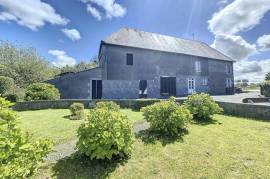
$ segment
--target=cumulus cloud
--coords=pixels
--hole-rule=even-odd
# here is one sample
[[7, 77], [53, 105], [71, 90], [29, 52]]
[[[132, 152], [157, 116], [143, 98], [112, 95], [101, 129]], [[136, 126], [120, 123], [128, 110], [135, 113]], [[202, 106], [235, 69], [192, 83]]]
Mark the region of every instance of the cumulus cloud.
[[75, 29], [70, 29], [64, 28], [66, 29], [62, 29], [62, 32], [69, 38], [73, 41], [75, 41], [81, 39], [81, 37], [79, 31]]
[[68, 19], [67, 19], [56, 13], [54, 8], [50, 5], [41, 1], [42, 0], [24, 0], [23, 2], [20, 0], [0, 0], [0, 7], [2, 7], [2, 12], [0, 12], [0, 20], [5, 21], [14, 21], [18, 23], [20, 25], [25, 26], [33, 30], [37, 30], [38, 28], [43, 26], [47, 23], [49, 23], [55, 25], [65, 25], [68, 23]]
[[215, 34], [235, 34], [241, 31], [243, 31], [251, 29], [261, 22], [260, 21], [263, 17], [266, 12], [270, 10], [270, 0], [236, 0], [230, 4], [223, 9], [213, 15], [212, 20], [211, 18], [208, 22], [210, 31], [214, 33]]
[[236, 80], [241, 79], [247, 79], [251, 82], [260, 82], [264, 80], [265, 76], [266, 73], [270, 72], [270, 59], [266, 59], [264, 60], [252, 60], [254, 61], [248, 60], [242, 60], [238, 62], [234, 65], [235, 67], [235, 78]]
[[101, 13], [94, 7], [89, 4], [87, 4], [87, 11], [94, 17], [99, 21], [103, 20], [102, 19]]
[[[88, 4], [87, 9], [87, 11], [91, 13], [94, 17], [101, 20], [104, 17], [108, 19], [116, 18], [119, 17], [123, 17], [126, 13], [126, 8], [121, 5], [113, 0], [80, 0], [83, 2]], [[93, 4], [103, 11], [104, 11], [105, 14], [102, 14], [101, 11], [96, 8], [92, 6]]]
[[249, 44], [249, 43], [244, 40], [241, 36], [229, 35], [221, 34], [223, 35], [217, 35], [216, 34], [214, 44], [213, 42], [212, 47], [222, 52], [233, 59], [237, 61], [238, 60], [246, 59], [246, 58], [255, 53], [256, 53], [256, 45]]
[[259, 46], [261, 51], [269, 51], [270, 49], [270, 35], [264, 35], [260, 37], [259, 37], [257, 41], [257, 45]]
[[65, 51], [59, 50], [49, 50], [48, 53], [53, 56], [57, 58], [53, 61], [52, 62], [53, 65], [58, 67], [62, 67], [67, 65], [72, 66], [74, 66], [76, 64], [76, 60], [73, 58], [67, 55]]

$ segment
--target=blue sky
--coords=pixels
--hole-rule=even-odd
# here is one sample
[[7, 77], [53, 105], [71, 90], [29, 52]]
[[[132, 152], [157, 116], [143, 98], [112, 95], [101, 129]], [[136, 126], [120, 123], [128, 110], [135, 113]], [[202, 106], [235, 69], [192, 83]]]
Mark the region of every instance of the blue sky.
[[[195, 39], [205, 42], [237, 60], [235, 67], [235, 73], [237, 78], [247, 78], [251, 81], [262, 81], [265, 72], [270, 71], [270, 31], [269, 27], [270, 21], [270, 0], [196, 0], [146, 0], [142, 1], [134, 0], [30, 0], [25, 0], [23, 5], [20, 0], [0, 0], [0, 40], [5, 40], [35, 47], [41, 55], [45, 57], [55, 65], [60, 66], [66, 64], [74, 65], [74, 62], [89, 61], [92, 57], [97, 55], [100, 41], [119, 29], [123, 27], [129, 27], [151, 32], [154, 32], [183, 38], [192, 39], [192, 33], [195, 33]], [[253, 16], [249, 16], [252, 12]]]

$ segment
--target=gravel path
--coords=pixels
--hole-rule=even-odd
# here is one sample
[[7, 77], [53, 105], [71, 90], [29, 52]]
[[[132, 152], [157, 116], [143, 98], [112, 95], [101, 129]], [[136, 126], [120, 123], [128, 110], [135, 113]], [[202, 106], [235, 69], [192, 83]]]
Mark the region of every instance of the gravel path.
[[[71, 155], [72, 154], [76, 152], [76, 150], [75, 148], [77, 140], [72, 140], [74, 141], [70, 141], [67, 143], [57, 145], [53, 148], [53, 152], [50, 153], [45, 160], [47, 162], [51, 163], [55, 163], [59, 160]], [[141, 131], [149, 128], [149, 124], [146, 122], [142, 122], [144, 123], [139, 123], [134, 125], [133, 129], [134, 133], [137, 133]]]

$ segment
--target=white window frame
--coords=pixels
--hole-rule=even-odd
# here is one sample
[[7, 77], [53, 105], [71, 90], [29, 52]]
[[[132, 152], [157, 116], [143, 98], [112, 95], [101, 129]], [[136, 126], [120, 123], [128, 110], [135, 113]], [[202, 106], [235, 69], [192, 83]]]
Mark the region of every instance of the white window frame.
[[201, 62], [199, 61], [195, 61], [195, 69], [197, 73], [200, 73], [202, 71], [201, 68]]
[[231, 78], [227, 78], [226, 81], [226, 88], [231, 88], [233, 85], [232, 79]]
[[208, 77], [207, 79], [206, 77], [202, 79], [202, 86], [208, 86]]

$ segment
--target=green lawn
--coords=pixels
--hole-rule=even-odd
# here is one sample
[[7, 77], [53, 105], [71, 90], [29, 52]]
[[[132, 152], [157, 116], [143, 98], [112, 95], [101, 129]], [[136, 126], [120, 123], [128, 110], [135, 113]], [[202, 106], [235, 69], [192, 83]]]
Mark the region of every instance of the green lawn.
[[[73, 120], [69, 120], [68, 115], [69, 117], [70, 113], [68, 109], [57, 109], [59, 110], [47, 109], [49, 110], [28, 111], [22, 112], [17, 113], [21, 119], [20, 123], [20, 127], [25, 131], [31, 133], [35, 139], [42, 138], [48, 138], [53, 140], [55, 144], [65, 143], [67, 141], [76, 139], [76, 132], [79, 126], [84, 120], [75, 121]], [[128, 114], [129, 120], [130, 118], [131, 123], [137, 123], [143, 121], [143, 117], [140, 113], [127, 109], [122, 109], [121, 112]], [[88, 112], [86, 109], [86, 113]]]
[[[104, 161], [91, 161], [83, 157], [76, 155], [69, 157], [59, 161], [55, 164], [47, 164], [39, 170], [35, 178], [99, 178], [154, 178], [152, 179], [161, 178], [270, 178], [270, 122], [266, 122], [226, 116], [220, 115], [215, 115], [213, 123], [203, 124], [198, 124], [194, 123], [189, 126], [187, 134], [175, 141], [163, 139], [155, 140], [147, 140], [143, 134], [138, 136], [136, 140], [131, 158], [123, 163]], [[75, 131], [80, 122], [76, 121], [70, 121], [62, 117], [68, 114], [68, 110], [45, 110], [47, 111], [24, 112], [19, 114], [23, 117], [27, 117], [23, 121], [23, 126], [27, 126], [30, 131], [44, 137], [48, 136], [54, 139], [66, 134], [70, 137], [61, 137], [67, 140], [75, 137]], [[124, 111], [127, 114], [135, 121], [141, 121], [142, 117], [140, 112]], [[41, 131], [37, 132], [36, 125]]]

